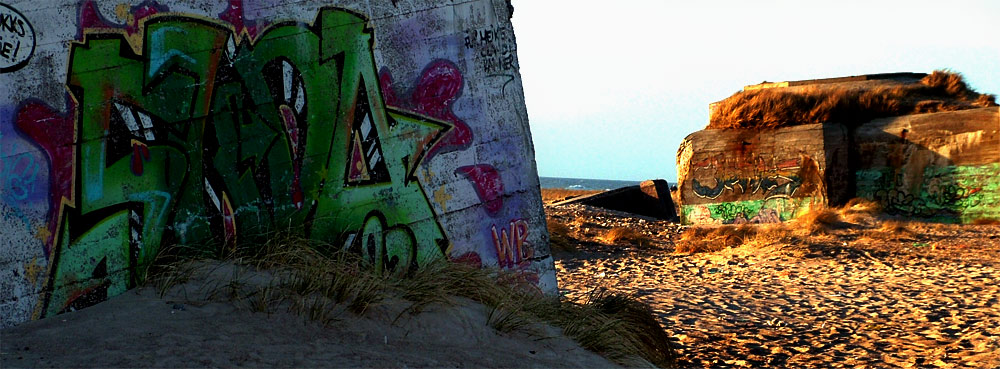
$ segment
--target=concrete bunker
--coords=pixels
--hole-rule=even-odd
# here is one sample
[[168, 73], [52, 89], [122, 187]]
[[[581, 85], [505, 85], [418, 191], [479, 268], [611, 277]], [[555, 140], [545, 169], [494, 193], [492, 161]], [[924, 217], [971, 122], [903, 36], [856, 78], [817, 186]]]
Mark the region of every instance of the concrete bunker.
[[[1000, 152], [1000, 111], [991, 95], [978, 94], [968, 89], [956, 74], [937, 71], [931, 74], [896, 73], [760, 84], [744, 87], [744, 94], [710, 105], [712, 121], [709, 128], [689, 135], [679, 147], [677, 160], [681, 221], [686, 224], [770, 223], [790, 220], [815, 206], [839, 205], [856, 196], [877, 201], [890, 214], [948, 222], [970, 222], [980, 219], [1000, 219]], [[791, 98], [787, 110], [768, 116], [766, 112], [749, 112], [755, 119], [733, 120], [721, 125], [715, 119], [734, 112], [730, 99], [771, 98], [779, 93]], [[838, 95], [878, 101], [853, 107], [853, 111], [821, 111], [823, 95]]]
[[0, 67], [0, 145], [0, 327], [90, 306], [136, 286], [161, 247], [173, 242], [196, 245], [215, 236], [225, 248], [280, 229], [361, 253], [376, 269], [409, 270], [438, 259], [461, 260], [521, 273], [543, 292], [555, 293], [556, 285], [523, 96], [508, 1], [478, 0], [452, 4], [339, 1], [315, 3], [189, 0], [180, 2], [82, 0], [18, 2], [16, 11], [38, 32], [33, 55], [24, 50], [16, 65]]

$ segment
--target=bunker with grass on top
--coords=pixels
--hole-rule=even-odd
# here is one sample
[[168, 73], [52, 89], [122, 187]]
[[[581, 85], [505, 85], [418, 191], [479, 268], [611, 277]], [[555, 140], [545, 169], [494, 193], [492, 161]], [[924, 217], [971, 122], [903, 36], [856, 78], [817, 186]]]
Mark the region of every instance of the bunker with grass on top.
[[710, 106], [710, 122], [706, 129], [689, 135], [680, 146], [677, 157], [680, 218], [686, 224], [772, 223], [790, 220], [817, 206], [843, 205], [850, 198], [861, 197], [879, 202], [888, 213], [947, 222], [972, 222], [981, 219], [1000, 219], [1000, 153], [1000, 111], [993, 95], [977, 93], [968, 88], [958, 72], [936, 71], [930, 74], [892, 73], [812, 80], [769, 83], [747, 86], [742, 91]]

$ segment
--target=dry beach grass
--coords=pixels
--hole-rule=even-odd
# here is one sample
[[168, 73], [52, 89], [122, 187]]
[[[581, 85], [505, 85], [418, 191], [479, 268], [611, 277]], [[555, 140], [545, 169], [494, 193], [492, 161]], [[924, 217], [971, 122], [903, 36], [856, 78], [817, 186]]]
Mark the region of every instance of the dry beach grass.
[[866, 89], [850, 89], [841, 87], [811, 86], [794, 91], [786, 88], [775, 88], [752, 90], [739, 92], [721, 101], [710, 119], [707, 129], [768, 129], [794, 125], [833, 122], [848, 124], [860, 124], [877, 118], [995, 106], [995, 95], [977, 93], [969, 88], [960, 73], [938, 70], [924, 77], [919, 83], [911, 84], [889, 83]]
[[[219, 250], [214, 247], [178, 247], [167, 252], [148, 270], [147, 286], [87, 309], [25, 324], [6, 331], [0, 351], [3, 367], [123, 366], [143, 351], [143, 345], [162, 345], [157, 336], [179, 335], [183, 341], [169, 347], [171, 358], [151, 356], [152, 362], [172, 366], [460, 366], [490, 367], [535, 366], [603, 367], [613, 365], [672, 367], [675, 357], [666, 334], [648, 307], [629, 295], [598, 289], [572, 299], [544, 296], [515, 273], [471, 267], [462, 263], [435, 261], [407, 273], [380, 272], [355, 255], [332, 250], [329, 245], [286, 234], [274, 234], [262, 238], [265, 242], [238, 246], [222, 258], [208, 258], [200, 250]], [[232, 348], [237, 354], [196, 344], [216, 340], [219, 333], [236, 331], [256, 332], [255, 344], [239, 344]], [[169, 319], [176, 314], [193, 317], [199, 326], [190, 326], [191, 322], [153, 324], [146, 320], [163, 320], [163, 306], [171, 306]], [[90, 347], [105, 347], [103, 355], [79, 354]], [[104, 332], [105, 336], [79, 337], [80, 331]], [[314, 336], [297, 337], [296, 331], [310, 331]], [[384, 336], [385, 345], [369, 342]], [[58, 330], [64, 338], [55, 340], [51, 335]], [[107, 325], [107, 316], [115, 317], [115, 324]], [[399, 356], [401, 346], [408, 354]], [[561, 357], [571, 352], [572, 360]], [[123, 335], [115, 330], [135, 332]], [[106, 326], [93, 327], [96, 321]]]

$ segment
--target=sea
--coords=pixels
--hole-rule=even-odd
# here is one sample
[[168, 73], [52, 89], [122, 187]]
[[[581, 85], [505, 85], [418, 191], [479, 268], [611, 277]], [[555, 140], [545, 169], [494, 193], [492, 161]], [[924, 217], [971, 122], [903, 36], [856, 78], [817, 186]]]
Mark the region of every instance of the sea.
[[578, 190], [610, 190], [640, 184], [640, 181], [608, 180], [600, 179], [561, 178], [557, 177], [539, 177], [541, 188], [556, 188]]

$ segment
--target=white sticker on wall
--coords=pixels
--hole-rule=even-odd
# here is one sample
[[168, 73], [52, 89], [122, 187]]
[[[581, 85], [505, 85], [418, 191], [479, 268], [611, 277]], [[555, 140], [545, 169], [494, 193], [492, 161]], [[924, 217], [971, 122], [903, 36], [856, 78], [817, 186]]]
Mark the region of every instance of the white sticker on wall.
[[35, 44], [35, 34], [33, 29], [27, 19], [18, 11], [12, 7], [6, 4], [0, 3], [0, 73], [11, 72], [20, 69], [26, 65], [34, 52]]

